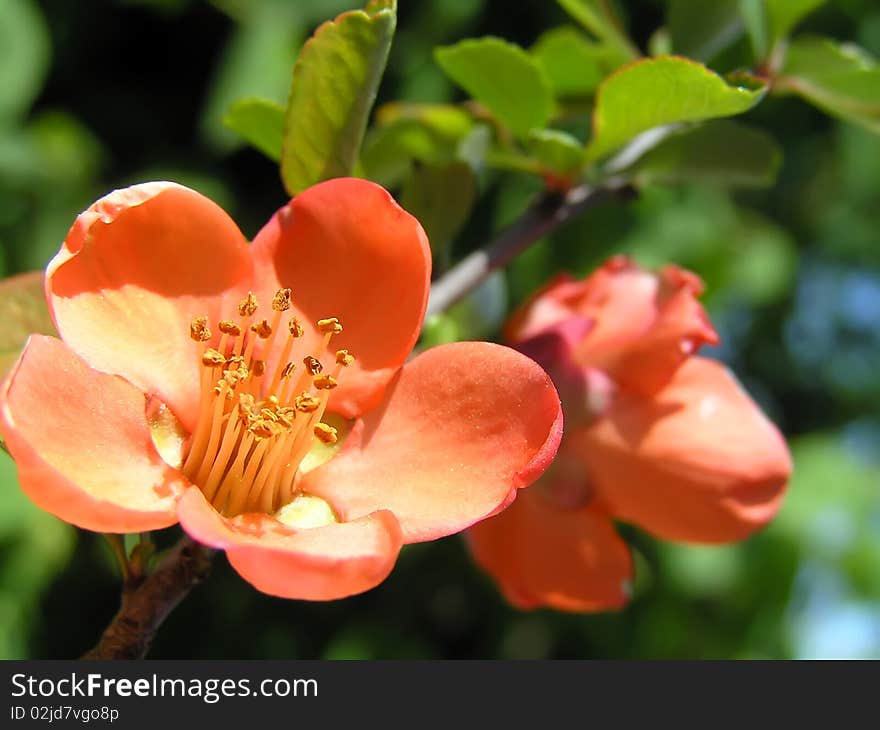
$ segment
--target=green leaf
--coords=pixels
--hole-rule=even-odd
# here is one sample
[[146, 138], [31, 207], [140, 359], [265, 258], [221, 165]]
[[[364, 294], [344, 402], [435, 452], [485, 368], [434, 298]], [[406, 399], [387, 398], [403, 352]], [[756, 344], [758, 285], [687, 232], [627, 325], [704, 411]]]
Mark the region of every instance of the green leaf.
[[778, 40], [787, 36], [792, 29], [805, 17], [826, 2], [826, 0], [765, 0], [770, 45], [771, 49]]
[[543, 128], [549, 120], [553, 109], [553, 100], [550, 84], [541, 65], [520, 47], [498, 38], [486, 37], [478, 39], [468, 39], [453, 45], [435, 49], [435, 59], [445, 73], [476, 100], [486, 106], [494, 116], [520, 138], [525, 139], [532, 128]]
[[542, 168], [563, 177], [571, 177], [577, 175], [584, 165], [584, 148], [580, 141], [571, 135], [557, 130], [547, 129], [543, 130], [533, 130], [529, 137], [529, 146], [533, 154]]
[[0, 9], [0, 126], [16, 121], [26, 113], [40, 90], [49, 67], [51, 48], [48, 28], [37, 4], [31, 0], [4, 0]]
[[880, 65], [864, 50], [852, 44], [838, 44], [829, 39], [817, 37], [807, 37], [794, 40], [789, 46], [785, 64], [774, 88], [779, 91], [789, 91], [797, 94], [829, 114], [862, 126], [876, 133], [880, 133]]
[[749, 37], [755, 59], [759, 62], [763, 62], [767, 57], [770, 49], [769, 44], [769, 33], [766, 2], [762, 0], [738, 0], [739, 11]]
[[367, 122], [387, 60], [396, 25], [396, 1], [370, 2], [365, 9], [347, 12], [320, 26], [304, 46], [294, 69], [290, 95], [286, 110], [281, 165], [282, 177], [287, 191], [293, 195], [322, 180], [351, 174], [357, 161]]
[[46, 303], [43, 272], [28, 272], [0, 282], [0, 379], [6, 374], [15, 362], [28, 336], [33, 333], [52, 335], [56, 334]]
[[476, 178], [469, 165], [463, 162], [454, 162], [444, 165], [416, 165], [403, 187], [400, 198], [401, 205], [420, 221], [428, 237], [434, 255], [442, 261], [446, 258], [454, 238], [467, 221], [477, 196]]
[[614, 47], [620, 63], [638, 58], [640, 53], [627, 36], [622, 27], [618, 18], [613, 14], [608, 0], [558, 0], [559, 5], [576, 20], [599, 39]]
[[250, 144], [276, 162], [280, 160], [284, 127], [284, 109], [281, 104], [260, 98], [246, 98], [234, 103], [222, 121], [225, 125], [240, 135]]
[[388, 187], [393, 187], [401, 183], [409, 173], [413, 161], [440, 164], [450, 162], [460, 157], [460, 147], [475, 125], [471, 115], [458, 107], [450, 105], [404, 103], [399, 102], [384, 105], [377, 110], [376, 117], [377, 124], [368, 132], [361, 155], [361, 164], [366, 177]]
[[695, 128], [670, 136], [641, 157], [628, 171], [641, 186], [646, 183], [677, 184], [692, 182], [708, 182], [730, 187], [765, 187], [773, 184], [781, 162], [781, 148], [768, 133], [729, 120], [714, 120]]
[[617, 67], [617, 55], [606, 46], [589, 40], [578, 30], [569, 26], [563, 26], [542, 34], [530, 50], [531, 54], [543, 68], [553, 91], [557, 97], [590, 97], [603, 79]]
[[587, 148], [587, 160], [597, 160], [616, 150], [641, 133], [655, 127], [679, 122], [696, 121], [739, 114], [748, 110], [760, 101], [766, 91], [763, 86], [756, 89], [728, 85], [721, 77], [695, 61], [675, 56], [663, 56], [636, 62], [621, 69], [604, 81], [599, 89], [593, 119], [593, 136]]
[[738, 0], [718, 0], [708, 3], [703, 0], [670, 0], [666, 16], [674, 52], [701, 61], [707, 61], [732, 44], [742, 35], [744, 28]]

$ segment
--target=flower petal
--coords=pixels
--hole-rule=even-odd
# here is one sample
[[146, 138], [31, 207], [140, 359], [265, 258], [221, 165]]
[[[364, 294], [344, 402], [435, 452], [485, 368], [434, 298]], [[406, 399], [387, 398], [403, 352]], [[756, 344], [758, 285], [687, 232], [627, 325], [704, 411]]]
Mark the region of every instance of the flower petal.
[[0, 391], [0, 430], [16, 463], [22, 489], [41, 508], [72, 524], [91, 530], [120, 533], [158, 529], [176, 523], [175, 500], [188, 483], [161, 459], [153, 444], [145, 414], [145, 395], [121, 378], [95, 371], [56, 338], [33, 335]]
[[388, 390], [386, 402], [377, 410], [367, 413], [348, 437], [341, 451], [328, 463], [304, 475], [302, 489], [326, 499], [345, 520], [355, 519], [378, 509], [390, 509], [401, 523], [405, 542], [425, 541], [455, 533], [501, 509], [513, 500], [517, 489], [527, 485], [543, 473], [555, 454], [561, 437], [562, 417], [558, 396], [547, 374], [533, 361], [509, 348], [487, 343], [455, 343], [432, 348], [408, 363]]
[[397, 205], [389, 193], [376, 184], [364, 180], [344, 178], [323, 182], [301, 193], [275, 215], [254, 240], [253, 248], [261, 298], [269, 300], [279, 287], [292, 288], [293, 311], [307, 329], [303, 345], [312, 352], [321, 338], [315, 328], [315, 320], [337, 316], [345, 330], [332, 341], [333, 349], [349, 349], [358, 359], [347, 369], [331, 399], [332, 408], [346, 417], [354, 417], [378, 402], [385, 386], [409, 355], [417, 339], [427, 303], [430, 282], [431, 260], [427, 239], [418, 221]]
[[225, 518], [209, 505], [198, 488], [192, 486], [179, 501], [179, 516], [182, 527], [196, 540], [216, 548], [224, 549], [231, 564], [241, 576], [263, 592], [280, 597], [310, 600], [334, 600], [366, 591], [383, 581], [394, 566], [401, 544], [400, 527], [391, 512], [379, 511], [352, 522], [299, 530], [287, 527], [269, 515], [250, 513], [231, 519]]
[[169, 182], [155, 182], [118, 190], [99, 200], [77, 218], [61, 249], [47, 269], [47, 293], [56, 324], [64, 341], [93, 367], [106, 372], [119, 374], [144, 391], [161, 397], [190, 431], [194, 426], [200, 396], [197, 345], [189, 339], [189, 323], [195, 315], [207, 315], [212, 323], [233, 311], [234, 303], [250, 285], [252, 268], [247, 243], [237, 226], [216, 204], [194, 191]]
[[616, 532], [609, 517], [589, 507], [567, 510], [556, 507], [542, 493], [543, 482], [552, 476], [549, 472], [521, 494], [503, 513], [477, 524], [468, 531], [467, 540], [476, 562], [496, 580], [508, 601], [520, 609], [545, 607], [574, 612], [601, 611], [622, 608], [629, 598], [633, 569], [629, 550]]
[[717, 335], [696, 297], [702, 292], [702, 282], [695, 275], [673, 266], [666, 267], [658, 275], [642, 269], [625, 256], [611, 258], [584, 281], [572, 281], [567, 275], [558, 277], [530, 300], [511, 320], [506, 329], [507, 338], [515, 344], [565, 326], [577, 317], [592, 324], [576, 349], [576, 359], [584, 365], [603, 370], [624, 387], [650, 393], [661, 387], [684, 360], [704, 344], [717, 343]]
[[669, 384], [652, 399], [621, 392], [606, 413], [592, 427], [567, 434], [585, 460], [603, 502], [615, 517], [635, 523], [662, 538], [713, 543], [740, 539], [767, 523], [777, 512], [791, 471], [791, 459], [782, 436], [724, 367], [715, 361], [694, 357], [680, 367]]

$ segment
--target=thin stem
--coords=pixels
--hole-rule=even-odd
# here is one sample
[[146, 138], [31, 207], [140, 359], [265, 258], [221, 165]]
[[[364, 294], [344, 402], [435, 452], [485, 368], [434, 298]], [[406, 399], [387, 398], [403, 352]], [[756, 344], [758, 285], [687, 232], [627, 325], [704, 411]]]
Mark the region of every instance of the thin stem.
[[157, 631], [167, 616], [188, 593], [194, 585], [203, 581], [209, 572], [213, 551], [184, 536], [167, 554], [152, 573], [134, 584], [130, 582], [124, 585], [120, 609], [104, 632], [96, 646], [84, 655], [82, 659], [139, 659], [146, 655]]
[[478, 250], [470, 254], [432, 284], [426, 318], [446, 310], [478, 286], [495, 270], [504, 266], [537, 240], [588, 209], [613, 198], [627, 198], [635, 193], [626, 181], [612, 179], [598, 186], [582, 185], [571, 189], [565, 194], [546, 192], [515, 221], [484, 249]]
[[131, 579], [131, 572], [125, 548], [124, 540], [121, 535], [110, 533], [103, 533], [104, 538], [115, 558], [119, 566], [123, 582], [126, 583]]

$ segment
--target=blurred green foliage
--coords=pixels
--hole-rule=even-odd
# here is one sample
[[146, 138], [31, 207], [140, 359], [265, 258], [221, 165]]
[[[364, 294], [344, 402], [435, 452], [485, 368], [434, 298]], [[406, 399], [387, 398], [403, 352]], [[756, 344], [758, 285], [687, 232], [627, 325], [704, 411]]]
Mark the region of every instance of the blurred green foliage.
[[[459, 537], [406, 548], [389, 580], [365, 595], [327, 604], [284, 601], [258, 594], [219, 559], [212, 577], [173, 613], [157, 639], [152, 657], [300, 658], [479, 657], [741, 657], [880, 656], [880, 142], [869, 130], [877, 121], [874, 103], [842, 105], [855, 127], [829, 118], [796, 96], [772, 96], [744, 116], [744, 122], [774, 137], [783, 152], [775, 186], [733, 191], [710, 180], [675, 188], [648, 185], [635, 202], [597, 208], [541, 241], [425, 333], [429, 341], [498, 336], [504, 314], [560, 269], [583, 275], [610, 253], [628, 252], [650, 266], [672, 261], [697, 271], [708, 284], [705, 299], [723, 340], [713, 354], [726, 360], [791, 440], [797, 472], [780, 516], [769, 528], [744, 543], [718, 548], [659, 543], [631, 528], [624, 528], [638, 555], [635, 601], [619, 614], [576, 616], [542, 611], [520, 614], [504, 604], [490, 580], [475, 570]], [[246, 96], [284, 102], [297, 49], [319, 23], [352, 6], [342, 0], [95, 0], [102, 12], [83, 13], [66, 0], [0, 0], [0, 275], [44, 267], [78, 212], [109, 189], [160, 176], [175, 179], [216, 199], [251, 236], [286, 197], [274, 164], [241, 141], [223, 121], [232, 103]], [[633, 55], [619, 31], [594, 17], [595, 3], [583, 0], [554, 3], [446, 0], [435, 3], [401, 3], [397, 33], [360, 163], [364, 173], [388, 186], [422, 216], [446, 246], [439, 267], [486, 243], [497, 229], [517, 216], [542, 184], [535, 171], [565, 167], [567, 135], [584, 144], [597, 81]], [[36, 509], [17, 487], [10, 459], [0, 451], [0, 657], [77, 656], [93, 642], [117, 608], [119, 583], [109, 551], [98, 536], [74, 529]], [[637, 46], [692, 53], [722, 75], [772, 53], [782, 26], [861, 45], [872, 55], [880, 54], [880, 7], [870, 0], [796, 4], [819, 9], [803, 18], [774, 1], [769, 15], [756, 2], [717, 3], [715, 25], [689, 11], [685, 0], [628, 0], [618, 3]], [[522, 46], [558, 99], [552, 113], [556, 138], [524, 136], [521, 146], [499, 147], [495, 121], [450, 104], [463, 98], [434, 60], [433, 48], [492, 35]], [[828, 94], [857, 96], [877, 74], [872, 59], [823, 42], [834, 63], [818, 70], [797, 54], [786, 74], [814, 84], [788, 89], [824, 107]], [[641, 174], [670, 175], [682, 161], [696, 164], [673, 140]], [[446, 189], [459, 215], [445, 220], [432, 209], [426, 181]], [[562, 53], [577, 54], [587, 72], [574, 78], [559, 61]], [[156, 535], [161, 546], [175, 539], [171, 530]], [[707, 138], [707, 155], [725, 153]]]

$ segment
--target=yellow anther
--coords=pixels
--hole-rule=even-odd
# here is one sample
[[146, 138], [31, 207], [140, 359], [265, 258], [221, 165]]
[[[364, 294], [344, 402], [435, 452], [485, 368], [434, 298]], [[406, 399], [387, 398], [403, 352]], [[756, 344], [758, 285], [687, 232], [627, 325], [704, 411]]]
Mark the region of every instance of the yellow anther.
[[294, 401], [296, 410], [306, 413], [310, 413], [315, 411], [320, 407], [321, 403], [320, 399], [308, 393], [301, 393]]
[[338, 350], [335, 355], [336, 363], [344, 367], [346, 367], [353, 363], [355, 359], [348, 350], [342, 349], [344, 350]]
[[254, 377], [262, 377], [265, 372], [265, 361], [261, 360], [254, 360], [251, 369]]
[[208, 321], [206, 316], [197, 316], [192, 319], [190, 326], [190, 335], [192, 339], [198, 342], [203, 342], [209, 340], [211, 337], [211, 332], [208, 326]]
[[253, 324], [249, 329], [262, 339], [266, 339], [272, 334], [272, 328], [267, 320], [264, 319], [257, 323]]
[[341, 333], [343, 329], [338, 319], [334, 317], [334, 318], [321, 319], [317, 321], [317, 326], [319, 331], [325, 334], [337, 334]]
[[296, 317], [292, 317], [288, 324], [289, 332], [294, 338], [298, 338], [304, 336], [304, 329], [299, 321]]
[[317, 375], [322, 372], [323, 366], [319, 360], [312, 356], [307, 356], [302, 360], [309, 374], [313, 376]]
[[221, 320], [218, 324], [218, 328], [221, 333], [236, 337], [241, 334], [241, 329], [239, 325], [229, 320]]
[[292, 428], [296, 414], [296, 409], [289, 407], [282, 407], [277, 410], [278, 421], [288, 428]]
[[272, 302], [272, 309], [276, 311], [285, 311], [289, 309], [291, 305], [291, 288], [282, 288], [277, 291], [274, 296]]
[[315, 377], [313, 381], [315, 388], [322, 390], [327, 390], [335, 388], [338, 384], [335, 378], [328, 374], [322, 374]]
[[275, 411], [268, 408], [261, 408], [259, 416], [264, 420], [274, 422], [278, 422], [278, 417]]
[[223, 371], [223, 378], [229, 386], [233, 388], [240, 382], [246, 379], [249, 375], [249, 371], [242, 361], [242, 363], [236, 363], [237, 367], [228, 369]]
[[258, 306], [256, 297], [252, 292], [248, 292], [247, 296], [239, 303], [238, 308], [239, 315], [243, 317], [249, 317], [253, 315]]
[[249, 415], [254, 411], [255, 405], [255, 398], [252, 394], [243, 393], [239, 395], [239, 411], [243, 418]]
[[267, 403], [272, 407], [277, 408], [279, 405], [279, 400], [276, 395], [272, 394], [267, 397], [265, 401]]
[[214, 367], [221, 366], [226, 364], [226, 358], [221, 353], [214, 349], [207, 349], [202, 356], [202, 364], [207, 367]]
[[274, 422], [266, 420], [258, 419], [249, 427], [250, 432], [254, 434], [257, 438], [264, 439], [270, 438], [278, 433], [278, 427]]
[[281, 374], [281, 378], [287, 378], [291, 376], [295, 370], [295, 366], [293, 362], [288, 362], [283, 369]]
[[336, 443], [338, 439], [338, 435], [336, 429], [323, 423], [317, 423], [314, 428], [314, 435], [323, 443], [329, 445]]

